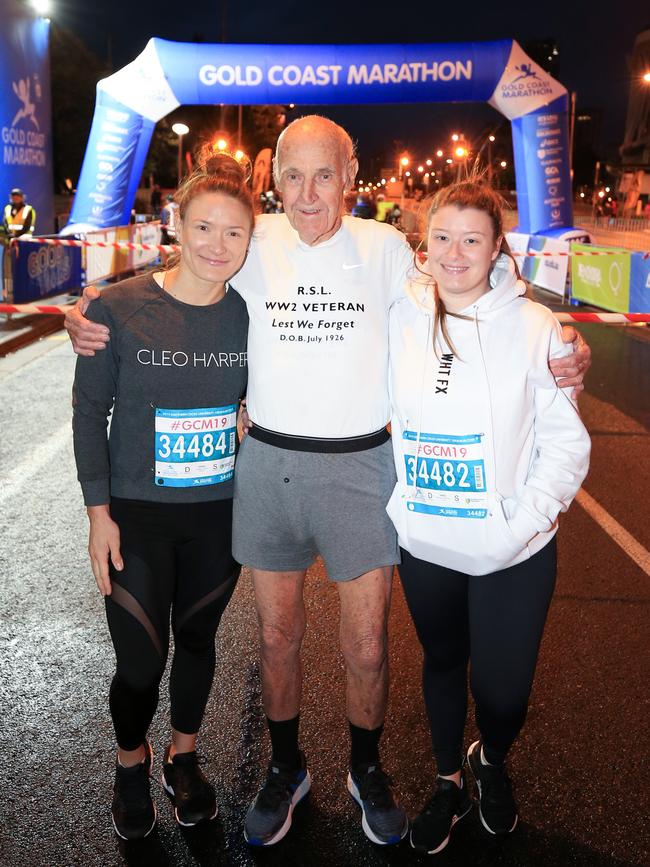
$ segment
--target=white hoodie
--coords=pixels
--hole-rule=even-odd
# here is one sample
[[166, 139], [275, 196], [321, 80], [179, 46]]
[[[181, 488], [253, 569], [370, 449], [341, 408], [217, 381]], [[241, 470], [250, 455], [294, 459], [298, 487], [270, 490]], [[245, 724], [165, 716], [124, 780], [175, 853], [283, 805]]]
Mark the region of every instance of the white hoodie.
[[[511, 258], [499, 255], [490, 279], [492, 289], [463, 311], [470, 321], [447, 316], [448, 331], [457, 352], [455, 357], [444, 343], [435, 354], [432, 341], [434, 304], [433, 288], [416, 281], [408, 286], [407, 297], [392, 305], [390, 317], [390, 385], [392, 404], [392, 439], [398, 479], [387, 510], [397, 530], [401, 546], [418, 558], [472, 575], [487, 574], [523, 561], [546, 545], [556, 532], [559, 511], [566, 511], [587, 473], [591, 441], [567, 389], [558, 390], [547, 360], [570, 353], [571, 348], [562, 342], [560, 324], [546, 307], [521, 297], [526, 285], [516, 278]], [[417, 478], [413, 474], [417, 454]]]

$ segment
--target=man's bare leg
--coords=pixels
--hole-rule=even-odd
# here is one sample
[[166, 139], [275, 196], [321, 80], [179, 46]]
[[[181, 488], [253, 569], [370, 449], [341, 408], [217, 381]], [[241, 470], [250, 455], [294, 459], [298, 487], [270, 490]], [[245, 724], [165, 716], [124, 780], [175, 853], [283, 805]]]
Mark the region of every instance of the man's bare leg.
[[273, 845], [285, 836], [290, 827], [293, 808], [310, 790], [310, 777], [298, 746], [298, 729], [302, 676], [300, 651], [305, 629], [305, 613], [303, 595], [305, 572], [274, 572], [252, 569], [252, 574], [259, 628], [261, 664], [262, 693], [272, 747], [272, 757], [266, 779], [260, 791], [248, 810], [244, 825], [245, 839], [253, 845], [266, 846]]
[[387, 626], [391, 597], [393, 566], [371, 571], [351, 581], [338, 583], [341, 606], [340, 637], [347, 675], [346, 702], [351, 739], [350, 772], [348, 776], [348, 789], [361, 808], [363, 830], [372, 841], [382, 845], [398, 843], [408, 832], [408, 820], [405, 812], [395, 801], [387, 775], [382, 771], [379, 753], [379, 744], [386, 712], [388, 695], [388, 661]]
[[391, 598], [393, 566], [373, 570], [353, 580], [337, 584], [341, 603], [340, 634], [341, 650], [345, 660], [347, 680], [346, 689], [346, 703], [348, 718], [353, 725], [365, 729], [375, 729], [384, 723], [388, 696], [388, 669], [387, 624]]
[[305, 571], [285, 572], [274, 572], [252, 569], [252, 573], [259, 630], [263, 705], [268, 721], [275, 758], [279, 761], [293, 763], [297, 757], [297, 735], [301, 696], [302, 672], [300, 653], [306, 622], [303, 596]]

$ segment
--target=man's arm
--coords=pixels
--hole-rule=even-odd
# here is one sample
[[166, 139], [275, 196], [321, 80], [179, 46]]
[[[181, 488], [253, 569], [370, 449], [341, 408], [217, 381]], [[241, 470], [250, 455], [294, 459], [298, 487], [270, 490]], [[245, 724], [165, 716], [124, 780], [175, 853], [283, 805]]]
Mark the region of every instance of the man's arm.
[[107, 326], [100, 323], [93, 322], [86, 318], [85, 314], [91, 301], [100, 297], [99, 291], [93, 286], [88, 286], [84, 288], [82, 296], [74, 307], [65, 316], [64, 325], [72, 342], [73, 349], [80, 356], [94, 356], [96, 351], [104, 350], [111, 337]]
[[575, 400], [584, 389], [584, 377], [591, 364], [591, 351], [589, 346], [576, 329], [571, 326], [562, 326], [562, 337], [563, 343], [573, 343], [573, 352], [562, 358], [553, 359], [549, 362], [549, 366], [556, 380], [558, 387], [562, 388], [573, 387], [572, 396]]

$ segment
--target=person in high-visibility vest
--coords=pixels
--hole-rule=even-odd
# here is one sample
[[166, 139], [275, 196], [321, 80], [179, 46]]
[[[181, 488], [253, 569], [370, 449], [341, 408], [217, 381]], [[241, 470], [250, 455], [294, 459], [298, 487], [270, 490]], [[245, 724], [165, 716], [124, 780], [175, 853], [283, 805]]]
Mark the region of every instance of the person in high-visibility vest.
[[25, 193], [19, 188], [12, 188], [10, 195], [10, 203], [5, 206], [2, 225], [2, 235], [7, 239], [17, 238], [26, 235], [33, 235], [35, 227], [36, 213], [33, 207], [25, 202]]

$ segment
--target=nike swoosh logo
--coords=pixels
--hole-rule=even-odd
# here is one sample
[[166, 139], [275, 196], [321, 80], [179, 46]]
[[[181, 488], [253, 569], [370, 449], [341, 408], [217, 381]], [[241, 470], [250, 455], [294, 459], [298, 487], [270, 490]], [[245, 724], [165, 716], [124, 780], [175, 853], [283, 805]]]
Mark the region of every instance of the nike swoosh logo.
[[363, 263], [359, 263], [361, 264], [343, 264], [343, 270], [348, 270], [363, 267]]

